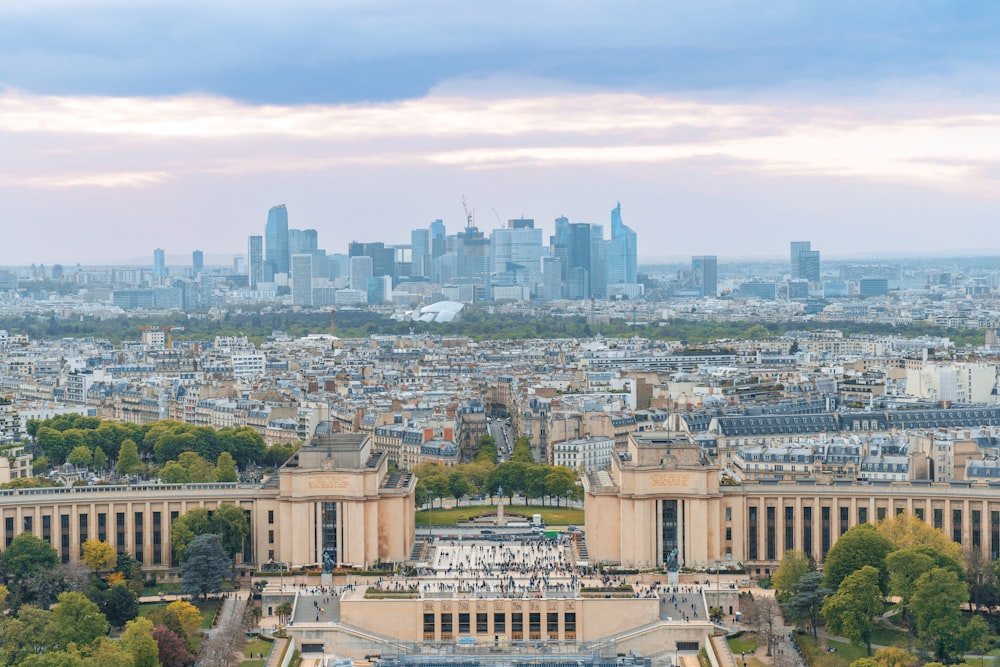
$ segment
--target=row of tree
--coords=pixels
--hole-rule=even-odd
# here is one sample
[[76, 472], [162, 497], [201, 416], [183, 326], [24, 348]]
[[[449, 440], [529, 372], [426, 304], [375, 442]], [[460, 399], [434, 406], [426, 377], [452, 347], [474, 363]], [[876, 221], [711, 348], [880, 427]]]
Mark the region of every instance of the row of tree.
[[459, 501], [466, 497], [488, 495], [492, 499], [502, 493], [512, 502], [515, 495], [524, 496], [526, 505], [530, 499], [561, 498], [577, 500], [582, 497], [582, 489], [577, 483], [576, 473], [569, 468], [534, 463], [529, 440], [523, 437], [515, 438], [510, 461], [497, 464], [497, 448], [492, 436], [484, 436], [478, 444], [475, 459], [472, 463], [447, 466], [431, 463], [416, 465], [413, 471], [417, 477], [416, 503], [418, 507], [433, 501], [451, 497]]
[[841, 536], [826, 556], [822, 573], [817, 571], [815, 563], [800, 551], [787, 551], [773, 578], [776, 596], [792, 621], [812, 627], [814, 635], [821, 618], [830, 632], [845, 636], [871, 654], [872, 637], [880, 616], [895, 606], [909, 635], [944, 662], [952, 661], [969, 649], [981, 646], [988, 636], [987, 623], [978, 615], [963, 623], [961, 609], [970, 599], [970, 589], [982, 586], [983, 572], [976, 572], [977, 585], [966, 575], [980, 566], [981, 556], [970, 556], [968, 571], [961, 546], [948, 539], [943, 532], [910, 515], [900, 514], [877, 525], [859, 524]]
[[[296, 445], [266, 447], [260, 435], [248, 427], [214, 429], [165, 420], [143, 425], [125, 424], [77, 415], [61, 415], [47, 420], [29, 422], [28, 430], [40, 452], [34, 463], [36, 474], [65, 461], [79, 468], [91, 468], [99, 474], [112, 471], [121, 476], [136, 476], [159, 479], [169, 483], [210, 482], [233, 482], [239, 479], [238, 470], [250, 466], [279, 467], [294, 453]], [[16, 480], [12, 486], [36, 486], [45, 484], [46, 480], [40, 477], [27, 481]]]

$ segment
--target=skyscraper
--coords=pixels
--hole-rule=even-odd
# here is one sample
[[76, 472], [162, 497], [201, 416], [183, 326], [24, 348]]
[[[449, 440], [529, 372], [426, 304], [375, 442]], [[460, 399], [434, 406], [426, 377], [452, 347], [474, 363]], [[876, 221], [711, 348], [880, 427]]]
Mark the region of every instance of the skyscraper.
[[155, 248], [153, 254], [153, 274], [154, 278], [162, 278], [166, 276], [165, 259], [165, 255], [164, 250], [160, 248]]
[[800, 271], [799, 258], [800, 253], [804, 251], [809, 251], [812, 243], [807, 241], [803, 242], [790, 242], [790, 263], [791, 277], [793, 280], [801, 277], [799, 271]]
[[298, 253], [291, 256], [292, 304], [300, 306], [312, 306], [312, 268], [313, 254]]
[[532, 220], [510, 220], [507, 228], [496, 229], [491, 232], [490, 242], [493, 269], [497, 284], [501, 286], [523, 286], [533, 290], [541, 281], [541, 259], [545, 253], [542, 243], [543, 235], [541, 229], [534, 229]]
[[611, 238], [607, 243], [606, 257], [607, 273], [607, 281], [608, 285], [619, 284], [635, 284], [637, 280], [637, 235], [632, 229], [623, 224], [621, 217], [621, 206], [619, 202], [611, 212]]
[[798, 259], [799, 271], [799, 277], [813, 283], [819, 283], [821, 272], [820, 261], [820, 251], [816, 250], [804, 250], [799, 253]]
[[249, 236], [248, 243], [248, 280], [250, 289], [256, 290], [259, 283], [264, 281], [264, 266], [263, 243], [263, 237], [258, 235]]
[[368, 278], [372, 277], [373, 271], [373, 266], [372, 257], [365, 255], [357, 255], [350, 257], [350, 288], [364, 292], [367, 290], [367, 285]]
[[706, 255], [692, 257], [692, 279], [693, 287], [698, 290], [700, 297], [709, 296], [713, 297], [717, 296], [717, 257]]
[[431, 262], [430, 247], [430, 231], [427, 229], [415, 229], [411, 231], [411, 242], [412, 254], [411, 277], [425, 277], [429, 274], [429, 270]]
[[196, 275], [202, 272], [204, 265], [203, 252], [200, 250], [194, 250], [192, 254], [192, 261], [193, 273]]
[[592, 240], [591, 224], [583, 223], [568, 223], [567, 228], [567, 242], [566, 251], [568, 268], [566, 272], [567, 290], [567, 297], [571, 299], [581, 299], [591, 296], [590, 279]]
[[289, 242], [288, 231], [288, 219], [286, 207], [282, 204], [272, 207], [269, 211], [265, 231], [265, 260], [270, 267], [272, 274], [283, 273], [288, 274], [290, 267]]

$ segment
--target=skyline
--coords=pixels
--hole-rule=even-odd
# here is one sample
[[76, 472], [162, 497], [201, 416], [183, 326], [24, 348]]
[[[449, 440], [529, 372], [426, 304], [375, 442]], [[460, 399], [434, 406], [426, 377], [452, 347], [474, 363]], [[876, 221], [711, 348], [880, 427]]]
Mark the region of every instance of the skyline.
[[493, 7], [438, 1], [433, 12], [396, 2], [295, 3], [283, 12], [257, 3], [236, 15], [236, 4], [53, 3], [0, 6], [0, 143], [0, 192], [8, 221], [0, 251], [1, 265], [103, 263], [150, 256], [154, 247], [178, 257], [198, 248], [210, 256], [245, 253], [245, 236], [262, 228], [270, 205], [287, 203], [290, 227], [317, 229], [325, 247], [338, 252], [351, 241], [406, 243], [409, 231], [441, 217], [451, 231], [464, 225], [463, 194], [483, 230], [509, 218], [530, 217], [549, 235], [556, 217], [607, 225], [609, 210], [621, 200], [624, 221], [639, 234], [642, 263], [707, 254], [723, 257], [782, 257], [788, 240], [809, 239], [829, 257], [989, 252], [1000, 247], [994, 236], [1000, 163], [1000, 45], [994, 44], [1000, 9], [975, 3], [843, 3], [834, 8], [779, 1], [764, 11], [725, 2], [605, 6], [593, 2], [576, 12], [563, 3]]

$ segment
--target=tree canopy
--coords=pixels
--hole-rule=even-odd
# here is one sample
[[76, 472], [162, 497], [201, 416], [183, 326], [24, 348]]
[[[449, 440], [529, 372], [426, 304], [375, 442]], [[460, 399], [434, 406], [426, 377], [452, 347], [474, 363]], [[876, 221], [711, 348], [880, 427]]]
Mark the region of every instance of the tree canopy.
[[824, 587], [837, 591], [841, 583], [847, 576], [866, 566], [873, 566], [879, 573], [879, 587], [883, 594], [888, 591], [888, 572], [886, 566], [886, 557], [893, 549], [892, 543], [873, 526], [869, 524], [858, 524], [842, 535], [829, 551], [824, 562]]

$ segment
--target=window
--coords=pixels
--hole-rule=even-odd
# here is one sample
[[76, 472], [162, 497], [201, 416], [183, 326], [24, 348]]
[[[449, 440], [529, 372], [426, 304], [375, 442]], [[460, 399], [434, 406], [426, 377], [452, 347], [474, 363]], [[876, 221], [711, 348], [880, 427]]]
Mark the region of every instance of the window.
[[952, 514], [952, 541], [958, 544], [962, 544], [962, 509], [953, 509]]
[[441, 639], [453, 639], [453, 632], [452, 613], [441, 613]]
[[268, 510], [268, 524], [273, 524], [274, 522], [274, 510]]
[[476, 614], [476, 634], [484, 634], [488, 633], [488, 613], [481, 612]]
[[725, 519], [727, 522], [732, 520], [732, 508], [727, 506], [725, 509]]
[[546, 629], [548, 639], [558, 639], [558, 618], [559, 614], [556, 612], [548, 612], [547, 615], [547, 631]]
[[511, 638], [514, 640], [519, 640], [523, 639], [523, 613], [511, 613]]
[[748, 556], [749, 560], [758, 560], [758, 507], [748, 507]]
[[529, 615], [529, 639], [541, 639], [541, 614], [538, 612], [531, 612]]
[[732, 528], [730, 527], [726, 527], [725, 531], [725, 539], [727, 542], [732, 541]]
[[576, 619], [575, 612], [568, 612], [564, 614], [564, 623], [565, 639], [576, 639]]
[[794, 549], [794, 507], [786, 507], [784, 513], [784, 525], [785, 529], [784, 546], [784, 550], [786, 551]]
[[813, 557], [813, 507], [803, 507], [803, 551], [807, 557]]
[[504, 634], [506, 631], [506, 614], [503, 612], [495, 612], [494, 615], [494, 634]]
[[776, 509], [773, 505], [766, 507], [766, 558], [769, 560], [776, 560]]
[[821, 555], [824, 559], [830, 549], [831, 541], [830, 525], [831, 519], [831, 507], [821, 507]]
[[424, 640], [435, 640], [435, 615], [432, 613], [423, 613], [423, 628]]
[[458, 617], [459, 621], [459, 634], [470, 634], [470, 613], [459, 613]]
[[268, 540], [269, 544], [273, 544], [274, 542], [274, 530], [268, 530]]

